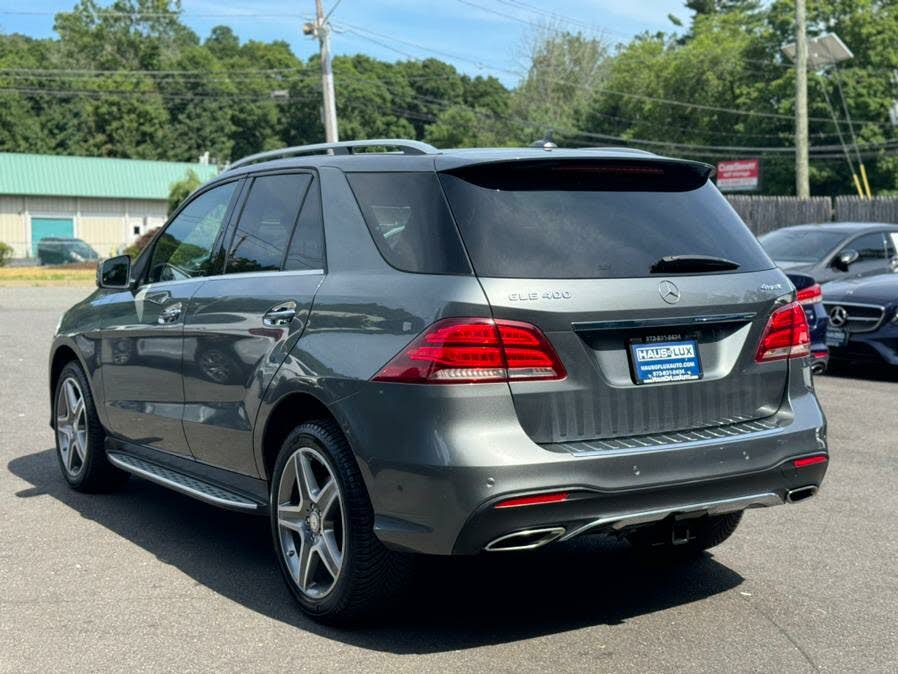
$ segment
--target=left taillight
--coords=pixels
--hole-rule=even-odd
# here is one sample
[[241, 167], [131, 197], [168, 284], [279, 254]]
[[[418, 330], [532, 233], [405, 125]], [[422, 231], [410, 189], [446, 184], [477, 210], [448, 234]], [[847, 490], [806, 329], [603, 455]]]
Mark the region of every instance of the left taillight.
[[802, 305], [809, 305], [822, 302], [822, 290], [819, 283], [814, 283], [814, 284], [806, 288], [797, 291], [797, 301]]
[[372, 380], [386, 382], [442, 384], [564, 379], [566, 372], [556, 353], [544, 335], [536, 326], [522, 322], [481, 318], [452, 318], [437, 322], [428, 328], [390, 361]]
[[796, 301], [775, 310], [769, 319], [761, 339], [756, 355], [756, 362], [766, 362], [789, 358], [800, 358], [810, 355], [810, 331], [805, 313], [801, 305]]

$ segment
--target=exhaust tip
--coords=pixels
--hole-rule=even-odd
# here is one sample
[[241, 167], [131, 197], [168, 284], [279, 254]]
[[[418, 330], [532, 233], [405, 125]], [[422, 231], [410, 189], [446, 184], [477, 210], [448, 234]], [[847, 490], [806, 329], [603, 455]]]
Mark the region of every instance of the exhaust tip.
[[817, 494], [818, 488], [816, 485], [809, 485], [790, 490], [787, 493], [787, 502], [792, 503], [796, 503], [812, 497]]
[[490, 552], [503, 551], [513, 551], [530, 550], [541, 547], [558, 539], [566, 532], [564, 527], [551, 527], [519, 531], [502, 536], [492, 541], [485, 546], [485, 550]]

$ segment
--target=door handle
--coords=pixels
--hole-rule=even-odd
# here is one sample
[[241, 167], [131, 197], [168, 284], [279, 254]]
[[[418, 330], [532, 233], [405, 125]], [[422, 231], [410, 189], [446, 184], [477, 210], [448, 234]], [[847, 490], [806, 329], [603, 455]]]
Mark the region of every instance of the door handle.
[[273, 327], [284, 327], [290, 324], [296, 316], [296, 303], [292, 301], [288, 301], [272, 308], [263, 315], [263, 322], [266, 326]]
[[145, 297], [146, 301], [159, 305], [163, 304], [171, 298], [171, 293], [168, 291], [159, 291], [155, 292], [151, 292], [147, 293]]
[[182, 304], [178, 302], [167, 307], [161, 311], [156, 322], [161, 325], [170, 324], [176, 322], [182, 313]]

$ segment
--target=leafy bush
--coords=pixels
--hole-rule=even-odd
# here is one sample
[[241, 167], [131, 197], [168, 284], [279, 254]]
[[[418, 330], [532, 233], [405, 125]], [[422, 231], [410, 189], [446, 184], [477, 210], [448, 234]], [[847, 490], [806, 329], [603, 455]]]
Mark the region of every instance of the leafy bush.
[[5, 266], [12, 257], [14, 252], [13, 248], [6, 243], [0, 242], [0, 267]]
[[140, 253], [150, 242], [157, 232], [159, 228], [154, 229], [149, 231], [140, 236], [135, 242], [126, 248], [124, 252], [132, 258], [132, 260], [137, 258]]

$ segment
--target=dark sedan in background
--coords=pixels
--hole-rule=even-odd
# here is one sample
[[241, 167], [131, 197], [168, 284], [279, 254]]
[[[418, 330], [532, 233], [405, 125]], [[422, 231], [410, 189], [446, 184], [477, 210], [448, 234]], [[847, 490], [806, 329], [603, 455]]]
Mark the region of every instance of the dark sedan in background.
[[758, 238], [768, 254], [784, 272], [809, 275], [821, 284], [836, 280], [898, 272], [898, 225], [878, 223], [840, 223], [798, 225], [775, 230]]
[[898, 365], [898, 274], [884, 274], [876, 276], [830, 283], [826, 285], [823, 303], [829, 318], [826, 341], [830, 347], [831, 356], [834, 360], [861, 361]]
[[37, 247], [37, 257], [40, 265], [58, 265], [92, 261], [98, 260], [99, 255], [92, 247], [81, 239], [57, 237], [47, 237], [40, 240]]
[[822, 302], [823, 296], [820, 284], [811, 276], [791, 273], [787, 275], [797, 289], [797, 300], [803, 308], [809, 325], [811, 341], [811, 363], [812, 371], [816, 374], [822, 374], [827, 368], [830, 354], [826, 339], [828, 323], [827, 313]]

